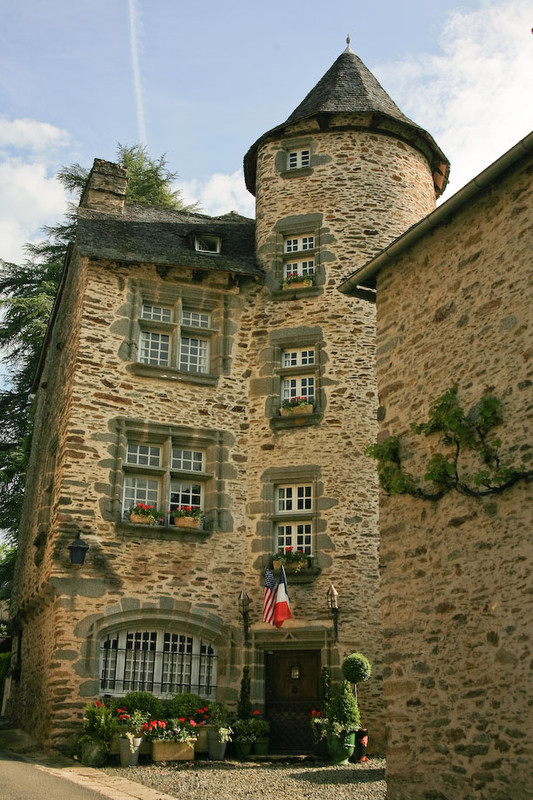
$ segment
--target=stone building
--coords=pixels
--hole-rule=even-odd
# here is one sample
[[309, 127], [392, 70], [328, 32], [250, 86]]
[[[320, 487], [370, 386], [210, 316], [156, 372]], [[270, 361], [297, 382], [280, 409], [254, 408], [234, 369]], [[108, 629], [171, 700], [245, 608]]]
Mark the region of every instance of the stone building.
[[[377, 299], [377, 364], [379, 399], [379, 438], [398, 435], [409, 472], [420, 477], [437, 446], [436, 436], [414, 436], [410, 423], [426, 421], [431, 403], [455, 384], [464, 410], [475, 407], [487, 390], [502, 402], [503, 420], [494, 431], [501, 441], [500, 460], [524, 475], [505, 491], [471, 496], [451, 490], [439, 500], [423, 500], [404, 495], [380, 496], [380, 561], [384, 647], [384, 690], [387, 724], [387, 779], [389, 800], [449, 798], [531, 799], [532, 732], [530, 722], [533, 691], [531, 665], [533, 605], [531, 592], [533, 507], [531, 488], [532, 427], [531, 422], [532, 196], [533, 138], [531, 134], [342, 284], [344, 293], [374, 292]], [[461, 455], [461, 476], [473, 475], [483, 464], [474, 450]]]
[[[287, 120], [263, 135], [245, 155], [245, 182], [256, 198], [256, 222], [232, 213], [216, 218], [125, 204], [126, 173], [115, 165], [96, 160], [80, 205], [77, 238], [69, 252], [36, 382], [35, 429], [12, 610], [21, 676], [10, 699], [13, 717], [41, 739], [62, 745], [78, 728], [84, 702], [105, 694], [121, 696], [131, 689], [146, 689], [164, 697], [186, 690], [235, 706], [244, 664], [251, 666], [253, 701], [272, 723], [272, 742], [283, 752], [310, 748], [309, 714], [318, 702], [320, 668], [328, 665], [337, 679], [342, 658], [357, 649], [374, 663], [373, 677], [359, 694], [374, 750], [384, 750], [384, 717], [381, 690], [381, 629], [378, 589], [378, 492], [374, 465], [362, 452], [376, 434], [375, 319], [372, 305], [337, 292], [340, 277], [362, 264], [432, 210], [447, 181], [448, 162], [429, 134], [405, 117], [349, 47]], [[293, 618], [277, 629], [262, 621], [263, 574], [279, 547], [300, 549], [308, 558], [304, 569], [288, 578]], [[163, 524], [132, 524], [128, 510], [138, 502], [158, 506]], [[182, 505], [202, 507], [201, 529], [182, 529], [174, 523], [174, 511]], [[90, 548], [82, 568], [70, 564], [69, 545], [79, 532]], [[339, 594], [338, 639], [326, 596], [333, 583]], [[251, 598], [246, 627], [238, 604], [242, 590]], [[284, 407], [298, 396], [307, 400], [299, 415]]]

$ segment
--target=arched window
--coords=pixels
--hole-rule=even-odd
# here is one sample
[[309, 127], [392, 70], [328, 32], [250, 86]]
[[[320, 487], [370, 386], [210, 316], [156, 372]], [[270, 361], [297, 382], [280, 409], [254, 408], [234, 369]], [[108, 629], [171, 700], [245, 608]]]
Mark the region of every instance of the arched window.
[[148, 691], [157, 696], [164, 697], [184, 692], [195, 693], [207, 699], [216, 699], [217, 655], [215, 647], [200, 638], [160, 629], [145, 630], [122, 630], [109, 634], [102, 640], [100, 658], [100, 693], [120, 696], [132, 691]]

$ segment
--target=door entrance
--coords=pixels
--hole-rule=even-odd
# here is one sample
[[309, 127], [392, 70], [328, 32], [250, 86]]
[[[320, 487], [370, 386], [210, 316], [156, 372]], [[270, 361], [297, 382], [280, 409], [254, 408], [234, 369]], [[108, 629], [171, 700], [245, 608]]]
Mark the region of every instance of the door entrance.
[[310, 721], [312, 710], [318, 708], [320, 701], [320, 679], [321, 655], [319, 650], [281, 650], [267, 653], [265, 657], [266, 691], [265, 715], [271, 726], [270, 741], [270, 750], [274, 753], [302, 753], [311, 752], [313, 748], [313, 739]]

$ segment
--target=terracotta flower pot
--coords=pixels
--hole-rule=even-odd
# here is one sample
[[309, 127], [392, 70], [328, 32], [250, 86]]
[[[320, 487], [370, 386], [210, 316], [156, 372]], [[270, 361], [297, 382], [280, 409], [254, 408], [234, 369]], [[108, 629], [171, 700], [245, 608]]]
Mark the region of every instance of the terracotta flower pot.
[[314, 407], [311, 403], [304, 406], [284, 407], [280, 408], [280, 415], [285, 417], [288, 416], [297, 416], [309, 414], [313, 413]]
[[179, 528], [198, 529], [201, 521], [199, 517], [187, 517], [184, 516], [180, 517], [174, 517], [174, 525]]
[[151, 516], [145, 516], [132, 513], [129, 517], [129, 522], [133, 524], [154, 525], [156, 521], [155, 517]]

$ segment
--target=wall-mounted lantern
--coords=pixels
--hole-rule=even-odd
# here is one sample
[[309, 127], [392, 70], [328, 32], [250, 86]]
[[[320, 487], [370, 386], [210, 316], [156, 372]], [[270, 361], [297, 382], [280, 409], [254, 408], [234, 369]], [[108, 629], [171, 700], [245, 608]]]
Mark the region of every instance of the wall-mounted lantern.
[[339, 603], [338, 605], [339, 594], [333, 584], [331, 584], [327, 592], [328, 606], [333, 617], [334, 637], [335, 642], [339, 641], [338, 640], [338, 623]]
[[242, 590], [239, 599], [239, 606], [243, 621], [244, 635], [244, 642], [246, 646], [249, 642], [249, 610], [250, 600], [245, 590]]
[[78, 531], [76, 538], [68, 547], [70, 552], [70, 564], [80, 566], [84, 564], [86, 554], [89, 548], [89, 545], [81, 539], [80, 533], [82, 532]]

